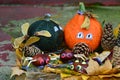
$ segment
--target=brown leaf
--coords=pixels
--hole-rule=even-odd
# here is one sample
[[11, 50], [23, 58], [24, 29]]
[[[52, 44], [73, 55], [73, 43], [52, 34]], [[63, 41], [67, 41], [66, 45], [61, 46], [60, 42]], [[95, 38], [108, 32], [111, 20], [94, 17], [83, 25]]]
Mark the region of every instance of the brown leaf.
[[99, 68], [100, 68], [99, 64], [95, 61], [91, 59], [90, 59], [88, 63], [88, 67], [86, 69], [86, 73], [87, 71], [88, 75], [98, 75], [99, 73]]
[[112, 69], [112, 65], [110, 61], [110, 60], [107, 59], [103, 65], [99, 67], [101, 68], [99, 70], [100, 74], [109, 74], [109, 73]]
[[72, 77], [63, 78], [62, 80], [83, 80], [81, 76], [70, 76]]
[[13, 67], [11, 68], [12, 70], [11, 78], [16, 75], [20, 76], [22, 74], [26, 72], [22, 70], [18, 67]]
[[86, 80], [100, 80], [102, 79], [98, 76], [91, 76]]
[[26, 74], [22, 74], [20, 75], [15, 77], [15, 80], [26, 80]]

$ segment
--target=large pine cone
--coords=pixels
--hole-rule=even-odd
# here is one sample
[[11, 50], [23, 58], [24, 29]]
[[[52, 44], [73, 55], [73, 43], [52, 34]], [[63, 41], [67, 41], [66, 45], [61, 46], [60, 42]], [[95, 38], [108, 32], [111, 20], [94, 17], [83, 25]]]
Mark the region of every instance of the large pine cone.
[[33, 45], [31, 46], [25, 46], [22, 51], [23, 51], [24, 56], [27, 57], [32, 57], [36, 55], [37, 54], [41, 54], [41, 50], [37, 47]]
[[119, 29], [117, 38], [116, 45], [120, 47], [120, 27]]
[[116, 41], [115, 37], [113, 33], [113, 28], [111, 24], [109, 23], [107, 24], [106, 24], [104, 28], [102, 37], [101, 41], [101, 45], [104, 50], [112, 50], [116, 43]]
[[80, 43], [76, 44], [73, 48], [72, 52], [73, 52], [75, 57], [81, 61], [83, 61], [87, 60], [89, 55], [90, 55], [90, 49], [86, 43]]
[[113, 49], [113, 52], [112, 63], [114, 66], [120, 65], [120, 47], [119, 46], [115, 46]]

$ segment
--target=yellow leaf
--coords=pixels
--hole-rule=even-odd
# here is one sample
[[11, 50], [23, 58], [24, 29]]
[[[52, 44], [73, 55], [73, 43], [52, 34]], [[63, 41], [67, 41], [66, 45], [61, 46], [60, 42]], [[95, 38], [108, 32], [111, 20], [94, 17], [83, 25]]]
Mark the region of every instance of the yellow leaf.
[[30, 25], [29, 23], [25, 23], [21, 26], [21, 30], [23, 34], [23, 35], [27, 35], [28, 29]]
[[91, 76], [87, 79], [90, 80], [103, 80], [98, 76]]
[[62, 80], [83, 80], [81, 76], [70, 76], [72, 77], [63, 78]]
[[87, 75], [81, 75], [82, 79], [83, 80], [88, 80], [89, 76]]
[[11, 68], [12, 70], [11, 78], [16, 75], [19, 76], [24, 73], [25, 73], [25, 71], [20, 69], [19, 67], [13, 67]]
[[71, 74], [61, 73], [60, 74], [62, 80], [63, 78], [73, 76]]
[[113, 32], [116, 38], [117, 38], [119, 29], [120, 27], [120, 23], [114, 30]]
[[112, 75], [115, 77], [120, 77], [120, 73], [118, 73], [116, 74]]
[[109, 77], [107, 78], [114, 77], [120, 77], [120, 73], [116, 73], [118, 74], [113, 74], [103, 75], [99, 75], [100, 78], [102, 78]]
[[15, 49], [20, 47], [18, 46], [25, 40], [24, 36], [21, 37], [19, 37], [14, 40], [14, 42], [13, 46]]
[[95, 61], [91, 59], [90, 59], [88, 63], [88, 67], [86, 69], [86, 73], [87, 71], [88, 75], [98, 75], [99, 73], [99, 67], [100, 67], [98, 63]]
[[27, 41], [26, 40], [25, 46], [28, 46], [40, 40], [40, 38], [35, 36], [30, 37]]
[[18, 47], [15, 52], [18, 59], [21, 60], [23, 56], [22, 50], [21, 52]]
[[109, 74], [109, 73], [112, 69], [112, 65], [110, 61], [110, 60], [107, 59], [103, 65], [101, 65], [99, 70], [100, 72], [100, 74]]
[[51, 36], [50, 32], [49, 32], [45, 30], [41, 30], [43, 31], [39, 31], [35, 33], [36, 36], [40, 36], [51, 37]]
[[90, 20], [88, 16], [85, 16], [84, 22], [82, 23], [81, 28], [83, 28], [88, 29], [90, 25]]

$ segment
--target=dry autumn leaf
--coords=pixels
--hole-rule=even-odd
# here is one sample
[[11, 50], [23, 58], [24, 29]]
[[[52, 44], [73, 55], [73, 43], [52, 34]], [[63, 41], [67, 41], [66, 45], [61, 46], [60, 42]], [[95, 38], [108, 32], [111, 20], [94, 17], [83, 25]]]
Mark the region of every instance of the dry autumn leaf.
[[119, 28], [120, 28], [120, 24], [118, 24], [118, 26], [114, 29], [113, 33], [117, 39]]
[[39, 39], [40, 41], [40, 38], [35, 36], [30, 37], [27, 41], [26, 40], [25, 46], [28, 46], [38, 41]]
[[40, 36], [51, 37], [51, 35], [48, 31], [44, 30], [40, 31], [39, 31], [35, 33], [36, 36]]
[[22, 52], [18, 47], [15, 52], [16, 55], [19, 60], [21, 60], [23, 56], [23, 53]]
[[62, 78], [73, 76], [70, 74], [60, 73], [61, 80], [62, 79], [64, 79]]
[[20, 69], [19, 67], [13, 67], [11, 68], [12, 70], [11, 78], [16, 75], [20, 76], [21, 74], [25, 73], [25, 71]]
[[83, 80], [81, 76], [70, 76], [72, 77], [63, 78], [62, 80]]
[[25, 23], [21, 26], [21, 30], [23, 35], [27, 35], [28, 29], [30, 25], [29, 23]]
[[83, 28], [88, 29], [90, 25], [90, 20], [88, 16], [85, 16], [85, 18], [83, 24], [82, 23], [81, 28]]
[[21, 37], [19, 37], [14, 40], [13, 46], [15, 49], [19, 48], [20, 44], [25, 40], [25, 37], [23, 36]]
[[100, 68], [99, 64], [95, 61], [91, 59], [90, 59], [88, 63], [88, 67], [86, 69], [87, 74], [90, 75], [98, 75], [99, 73], [99, 68]]
[[109, 74], [109, 73], [112, 69], [112, 65], [110, 61], [110, 60], [107, 59], [104, 64], [100, 66], [99, 70], [100, 74]]

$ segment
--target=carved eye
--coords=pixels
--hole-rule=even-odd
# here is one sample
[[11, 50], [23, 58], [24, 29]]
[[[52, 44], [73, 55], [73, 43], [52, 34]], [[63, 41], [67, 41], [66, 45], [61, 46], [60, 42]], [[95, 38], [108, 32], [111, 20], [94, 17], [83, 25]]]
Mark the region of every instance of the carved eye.
[[77, 36], [77, 38], [83, 38], [84, 36], [82, 32], [79, 32]]
[[77, 71], [80, 71], [82, 67], [80, 66], [82, 65], [77, 65], [76, 68]]
[[93, 37], [93, 36], [90, 32], [88, 35], [87, 33], [86, 39], [92, 39]]
[[65, 58], [66, 57], [66, 53], [62, 53], [61, 56], [61, 58]]
[[67, 58], [71, 58], [72, 57], [72, 53], [67, 53]]

